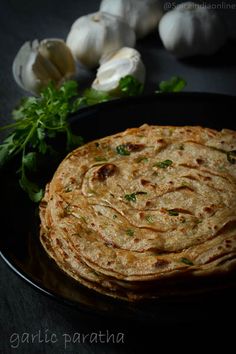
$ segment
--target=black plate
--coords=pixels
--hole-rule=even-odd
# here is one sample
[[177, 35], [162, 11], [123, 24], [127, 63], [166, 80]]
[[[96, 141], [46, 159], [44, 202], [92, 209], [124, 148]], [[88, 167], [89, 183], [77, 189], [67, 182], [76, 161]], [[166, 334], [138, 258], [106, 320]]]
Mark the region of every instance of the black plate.
[[[230, 306], [235, 297], [235, 286], [212, 292], [186, 298], [169, 298], [136, 304], [131, 304], [121, 301], [112, 299], [98, 294], [81, 286], [61, 272], [54, 263], [45, 253], [40, 244], [38, 235], [39, 225], [37, 209], [27, 198], [18, 186], [14, 171], [6, 170], [0, 173], [1, 217], [1, 230], [7, 230], [0, 236], [1, 256], [15, 272], [34, 287], [51, 296], [62, 301], [94, 314], [105, 315], [123, 319], [140, 320], [151, 322], [156, 321], [160, 323], [178, 323], [188, 321], [189, 317], [193, 320], [207, 320], [216, 314], [215, 310], [217, 306], [217, 318], [221, 308], [223, 315], [226, 306]], [[74, 130], [85, 137], [86, 141], [115, 133], [130, 127], [140, 126], [144, 123], [163, 125], [199, 125], [219, 129], [225, 128], [236, 129], [236, 112], [235, 97], [211, 94], [189, 93], [182, 93], [178, 94], [166, 94], [145, 96], [109, 102], [95, 106], [83, 109], [71, 118], [71, 123]]]

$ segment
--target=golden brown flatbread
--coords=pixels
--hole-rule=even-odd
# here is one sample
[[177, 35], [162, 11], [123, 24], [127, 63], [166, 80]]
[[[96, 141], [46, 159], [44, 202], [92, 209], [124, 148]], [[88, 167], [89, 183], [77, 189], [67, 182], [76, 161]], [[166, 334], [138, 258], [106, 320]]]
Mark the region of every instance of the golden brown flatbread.
[[[139, 128], [129, 129], [121, 133], [91, 142], [71, 152], [59, 166], [52, 180], [47, 187], [44, 198], [40, 206], [41, 228], [41, 242], [45, 249], [63, 271], [85, 286], [107, 295], [128, 300], [136, 300], [180, 293], [199, 280], [211, 276], [223, 277], [236, 269], [236, 132], [224, 129], [220, 132], [207, 128], [186, 126], [182, 127], [144, 125]], [[193, 286], [194, 292], [198, 288]]]

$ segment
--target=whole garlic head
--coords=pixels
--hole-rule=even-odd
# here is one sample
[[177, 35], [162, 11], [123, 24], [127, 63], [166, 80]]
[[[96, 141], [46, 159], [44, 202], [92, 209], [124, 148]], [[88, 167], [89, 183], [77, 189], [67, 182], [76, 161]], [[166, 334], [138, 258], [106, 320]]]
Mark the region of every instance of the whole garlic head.
[[97, 72], [96, 78], [92, 84], [92, 88], [102, 91], [109, 92], [115, 91], [118, 88], [120, 79], [128, 75], [131, 75], [137, 79], [140, 83], [144, 83], [145, 79], [145, 68], [143, 62], [142, 62], [140, 53], [136, 50], [132, 48], [124, 47], [116, 52], [110, 57], [108, 61], [104, 62], [99, 68]]
[[119, 16], [131, 26], [135, 31], [137, 38], [143, 37], [152, 31], [156, 28], [161, 17], [163, 13], [161, 4], [159, 0], [102, 0], [100, 7], [100, 11], [107, 12], [114, 15]]
[[214, 53], [223, 45], [226, 40], [226, 31], [224, 25], [216, 12], [205, 7], [191, 2], [186, 2], [179, 5], [174, 9], [164, 15], [159, 24], [159, 31], [160, 37], [166, 49], [173, 53], [176, 57], [181, 58], [197, 55], [209, 55]]
[[119, 18], [110, 14], [101, 12], [94, 13], [84, 16], [76, 20], [72, 26], [66, 42], [68, 46], [71, 50], [75, 58], [85, 66], [89, 68], [93, 68], [99, 65], [99, 62], [101, 58], [119, 49], [124, 46], [128, 46], [132, 47], [135, 46], [136, 38], [135, 34], [128, 24], [124, 22]]
[[14, 60], [12, 69], [15, 80], [19, 86], [26, 90], [37, 94], [51, 81], [59, 85], [64, 81], [73, 77], [76, 72], [76, 65], [72, 53], [63, 40], [59, 39], [45, 39], [40, 42], [36, 40], [24, 43], [18, 52]]

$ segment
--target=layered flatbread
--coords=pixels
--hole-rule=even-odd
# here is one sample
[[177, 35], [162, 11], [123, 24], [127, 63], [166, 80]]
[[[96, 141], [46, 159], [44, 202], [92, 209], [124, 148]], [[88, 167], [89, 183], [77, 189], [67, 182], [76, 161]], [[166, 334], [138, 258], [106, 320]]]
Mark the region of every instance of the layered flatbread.
[[52, 180], [47, 186], [44, 198], [40, 206], [41, 228], [41, 242], [47, 252], [56, 262], [61, 269], [80, 283], [103, 294], [131, 301], [148, 298], [153, 298], [168, 294], [180, 293], [192, 287], [196, 292], [198, 279], [217, 277], [224, 277], [236, 269], [236, 132], [226, 129], [219, 132], [208, 128], [186, 126], [182, 127], [144, 125], [84, 145], [73, 151], [62, 161]]

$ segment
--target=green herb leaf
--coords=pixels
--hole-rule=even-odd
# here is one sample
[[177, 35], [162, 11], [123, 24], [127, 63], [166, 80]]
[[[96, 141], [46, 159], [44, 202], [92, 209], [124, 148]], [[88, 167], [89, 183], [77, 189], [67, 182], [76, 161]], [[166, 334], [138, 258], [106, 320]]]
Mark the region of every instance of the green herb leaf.
[[14, 134], [12, 134], [4, 140], [4, 141], [0, 146], [0, 167], [1, 167], [12, 157], [10, 156], [15, 154], [16, 147], [17, 148], [15, 143], [14, 140]]
[[144, 85], [141, 83], [134, 77], [130, 75], [128, 75], [120, 79], [119, 86], [119, 88], [118, 88], [122, 95], [123, 96], [136, 96], [142, 94], [144, 89]]
[[84, 101], [81, 103], [88, 105], [92, 105], [108, 101], [112, 99], [112, 96], [108, 93], [103, 91], [99, 91], [92, 88], [91, 88], [84, 90], [84, 98], [83, 96]]
[[98, 156], [93, 159], [98, 162], [103, 161], [108, 161], [105, 157], [101, 156]]
[[119, 155], [126, 156], [130, 155], [130, 152], [127, 150], [125, 145], [123, 144], [121, 145], [120, 145], [116, 147], [116, 151]]
[[168, 210], [168, 214], [171, 216], [178, 216], [179, 215], [179, 211], [178, 213], [175, 209], [170, 209], [172, 210]]
[[127, 194], [123, 197], [128, 201], [136, 202], [137, 201], [136, 196], [137, 195], [146, 195], [147, 193], [148, 192], [139, 191], [131, 194]]
[[133, 236], [134, 235], [134, 231], [130, 229], [128, 229], [127, 228], [126, 233], [128, 236]]
[[136, 202], [136, 193], [131, 193], [133, 194], [127, 194], [123, 197], [128, 201]]
[[58, 89], [51, 83], [43, 90], [39, 97], [30, 97], [23, 99], [19, 107], [13, 111], [13, 118], [16, 122], [1, 128], [0, 130], [9, 129], [12, 131], [0, 146], [0, 167], [13, 157], [17, 155], [21, 156], [21, 163], [18, 172], [20, 174], [19, 181], [23, 190], [27, 192], [31, 200], [38, 202], [42, 196], [42, 189], [30, 180], [30, 173], [36, 171], [38, 155], [54, 154], [55, 152], [50, 143], [50, 139], [54, 138], [59, 133], [64, 133], [66, 136], [68, 150], [82, 144], [82, 138], [73, 134], [69, 125], [68, 118], [69, 114], [73, 112], [73, 100], [78, 95], [77, 84], [75, 81], [68, 81]]
[[39, 186], [28, 179], [25, 173], [25, 171], [23, 171], [19, 180], [20, 185], [23, 190], [27, 193], [29, 197], [33, 202], [37, 203], [42, 199], [43, 195], [43, 189], [39, 187]]
[[68, 193], [72, 191], [73, 190], [72, 186], [67, 186], [65, 189], [65, 193]]
[[180, 262], [184, 263], [188, 265], [193, 265], [194, 263], [190, 260], [188, 258], [184, 258], [184, 257], [180, 259]]
[[156, 162], [158, 163], [154, 164], [154, 167], [157, 167], [165, 169], [173, 164], [173, 161], [169, 160], [165, 160], [161, 162]]
[[35, 171], [36, 169], [36, 152], [29, 152], [28, 154], [23, 156], [23, 162], [24, 166], [30, 170]]
[[160, 82], [159, 86], [159, 90], [156, 91], [156, 93], [171, 92], [178, 92], [182, 91], [185, 87], [186, 85], [186, 81], [182, 78], [177, 76], [175, 76], [170, 79], [170, 80]]

